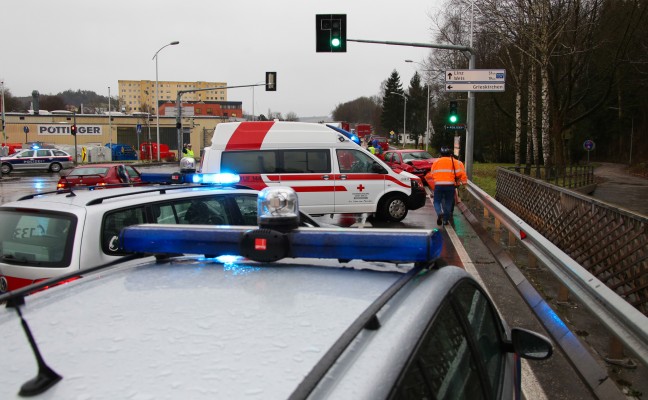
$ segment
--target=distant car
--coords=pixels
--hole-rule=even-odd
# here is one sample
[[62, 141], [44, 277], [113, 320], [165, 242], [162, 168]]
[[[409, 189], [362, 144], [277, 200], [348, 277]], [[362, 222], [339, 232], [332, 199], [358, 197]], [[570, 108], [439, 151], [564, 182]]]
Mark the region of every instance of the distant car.
[[[125, 255], [118, 248], [118, 236], [122, 228], [135, 224], [148, 223], [158, 224], [257, 225], [257, 191], [227, 187], [175, 185], [154, 185], [117, 188], [106, 190], [68, 189], [50, 193], [29, 195], [17, 201], [0, 205], [0, 293], [17, 289], [40, 280], [114, 261]], [[309, 216], [301, 214], [302, 227], [316, 227], [321, 226]]]
[[393, 169], [399, 169], [413, 174], [419, 177], [425, 182], [424, 176], [430, 171], [432, 165], [437, 159], [424, 150], [406, 149], [401, 150], [391, 150], [384, 152], [383, 157], [384, 161]]
[[8, 174], [14, 170], [18, 171], [25, 170], [46, 170], [52, 172], [58, 172], [66, 168], [72, 168], [74, 165], [72, 156], [64, 151], [56, 149], [45, 149], [40, 148], [36, 149], [28, 149], [20, 151], [8, 157], [0, 157], [1, 164], [0, 169], [3, 174]]
[[[0, 296], [0, 327], [5, 368], [0, 376], [0, 398], [9, 400], [39, 395], [44, 399], [114, 398], [181, 399], [520, 399], [521, 358], [542, 360], [552, 356], [552, 343], [542, 335], [519, 328], [509, 329], [484, 289], [466, 270], [446, 265], [440, 259], [443, 235], [437, 230], [340, 229], [336, 230], [299, 228], [296, 194], [275, 186], [259, 193], [259, 227], [144, 225], [127, 227], [119, 236], [126, 252], [158, 255], [116, 266], [103, 266], [91, 271], [65, 276]], [[34, 293], [49, 284], [56, 287]]]
[[90, 165], [77, 166], [68, 173], [60, 178], [57, 185], [57, 189], [63, 189], [80, 186], [106, 186], [120, 184], [134, 184], [141, 183], [141, 176], [139, 171], [135, 168], [129, 165], [117, 164], [92, 164]]

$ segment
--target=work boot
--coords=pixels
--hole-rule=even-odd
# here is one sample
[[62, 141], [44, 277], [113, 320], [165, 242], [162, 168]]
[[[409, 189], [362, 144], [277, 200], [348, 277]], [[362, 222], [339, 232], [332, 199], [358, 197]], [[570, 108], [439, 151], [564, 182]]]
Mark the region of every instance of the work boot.
[[438, 226], [442, 225], [442, 221], [443, 215], [441, 214], [442, 215], [438, 215], [437, 220], [436, 222]]

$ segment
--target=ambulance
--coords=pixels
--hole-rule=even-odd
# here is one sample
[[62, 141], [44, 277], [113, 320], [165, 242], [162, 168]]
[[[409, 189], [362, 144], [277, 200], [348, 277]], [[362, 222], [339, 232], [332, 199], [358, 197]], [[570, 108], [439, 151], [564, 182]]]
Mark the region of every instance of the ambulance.
[[409, 211], [422, 207], [426, 200], [426, 193], [421, 180], [413, 174], [393, 171], [387, 164], [351, 140], [349, 133], [341, 129], [323, 124], [277, 121], [218, 123], [210, 146], [205, 148], [201, 168], [202, 173], [234, 173], [239, 175], [241, 185], [258, 190], [275, 186], [290, 186], [297, 192], [300, 208], [306, 212], [314, 215], [348, 213], [374, 213], [378, 219], [396, 222], [404, 219]]

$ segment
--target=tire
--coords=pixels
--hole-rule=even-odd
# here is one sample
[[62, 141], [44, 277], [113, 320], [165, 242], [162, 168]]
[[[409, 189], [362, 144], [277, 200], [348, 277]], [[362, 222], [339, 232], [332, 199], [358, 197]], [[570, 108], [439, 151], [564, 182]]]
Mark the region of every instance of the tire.
[[1, 173], [4, 174], [9, 174], [12, 170], [12, 166], [9, 164], [2, 164], [0, 168]]
[[400, 222], [407, 216], [408, 210], [406, 196], [399, 194], [391, 194], [384, 198], [379, 205], [378, 214], [378, 218], [390, 222]]
[[56, 173], [60, 172], [62, 168], [61, 164], [57, 163], [52, 163], [49, 168], [50, 172]]

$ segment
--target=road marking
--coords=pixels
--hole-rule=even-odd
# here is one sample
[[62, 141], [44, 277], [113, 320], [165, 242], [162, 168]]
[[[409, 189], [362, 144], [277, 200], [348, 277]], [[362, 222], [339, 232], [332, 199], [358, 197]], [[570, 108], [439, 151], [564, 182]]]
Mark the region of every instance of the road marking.
[[[527, 360], [521, 358], [522, 378], [522, 392], [525, 399], [544, 400], [549, 399], [540, 385]], [[444, 225], [447, 233], [463, 265], [465, 270], [473, 276], [490, 296], [490, 294], [483, 281], [478, 273], [474, 263], [468, 254], [455, 231], [451, 225]], [[498, 308], [498, 313], [501, 315]]]

